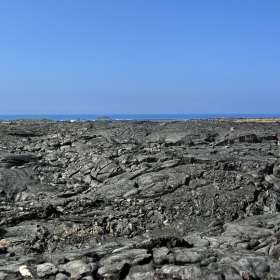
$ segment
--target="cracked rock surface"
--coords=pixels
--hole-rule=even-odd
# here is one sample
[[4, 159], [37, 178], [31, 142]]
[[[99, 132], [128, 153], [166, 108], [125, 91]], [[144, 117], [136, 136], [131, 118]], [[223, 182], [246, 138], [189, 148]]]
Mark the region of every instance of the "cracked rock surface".
[[38, 122], [26, 121], [0, 123], [0, 279], [26, 279], [23, 271], [36, 279], [51, 279], [55, 280], [74, 279], [228, 279], [280, 279], [280, 122], [277, 118], [268, 121], [249, 119], [207, 119], [179, 121], [120, 121]]

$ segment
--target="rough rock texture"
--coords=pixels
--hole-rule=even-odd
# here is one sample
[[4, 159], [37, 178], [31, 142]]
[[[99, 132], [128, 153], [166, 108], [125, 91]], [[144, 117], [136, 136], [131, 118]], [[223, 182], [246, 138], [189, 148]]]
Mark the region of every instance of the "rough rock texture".
[[67, 279], [236, 279], [280, 279], [280, 123], [278, 119], [268, 121], [241, 119], [210, 119], [204, 120], [169, 121], [98, 121], [37, 123], [31, 122], [0, 122], [0, 279], [24, 279], [22, 267], [40, 279], [62, 280]]

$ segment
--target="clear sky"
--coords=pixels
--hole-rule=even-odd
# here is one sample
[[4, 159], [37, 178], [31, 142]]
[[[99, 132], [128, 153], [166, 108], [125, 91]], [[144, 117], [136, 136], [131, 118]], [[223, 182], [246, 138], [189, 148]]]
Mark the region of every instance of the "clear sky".
[[74, 0], [0, 0], [0, 114], [55, 114], [82, 113], [86, 114], [147, 113], [198, 113], [280, 113], [280, 0], [274, 0]]

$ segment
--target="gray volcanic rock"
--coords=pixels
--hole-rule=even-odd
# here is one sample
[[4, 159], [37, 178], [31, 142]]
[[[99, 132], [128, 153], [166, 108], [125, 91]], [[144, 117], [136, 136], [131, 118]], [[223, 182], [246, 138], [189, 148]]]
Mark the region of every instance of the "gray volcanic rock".
[[199, 279], [280, 279], [280, 157], [279, 138], [280, 124], [278, 119], [207, 119], [203, 120], [169, 121], [99, 121], [34, 123], [28, 121], [0, 123], [0, 279], [24, 279], [18, 268], [25, 265], [42, 279]]

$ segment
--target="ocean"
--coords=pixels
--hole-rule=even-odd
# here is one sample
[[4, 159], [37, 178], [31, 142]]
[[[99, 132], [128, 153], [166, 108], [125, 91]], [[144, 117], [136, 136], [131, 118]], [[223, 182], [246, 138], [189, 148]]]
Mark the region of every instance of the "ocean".
[[4, 120], [27, 119], [37, 119], [44, 118], [54, 120], [56, 121], [69, 120], [73, 121], [78, 120], [95, 120], [100, 117], [105, 116], [112, 120], [174, 120], [197, 119], [222, 118], [228, 118], [233, 117], [231, 118], [262, 117], [280, 117], [280, 114], [37, 114], [37, 115], [34, 114], [30, 115], [0, 115], [0, 119]]

